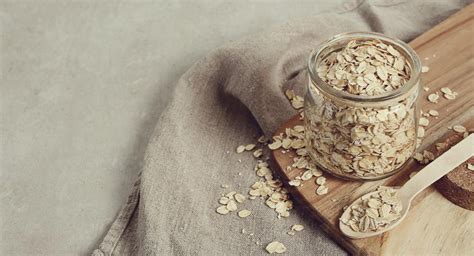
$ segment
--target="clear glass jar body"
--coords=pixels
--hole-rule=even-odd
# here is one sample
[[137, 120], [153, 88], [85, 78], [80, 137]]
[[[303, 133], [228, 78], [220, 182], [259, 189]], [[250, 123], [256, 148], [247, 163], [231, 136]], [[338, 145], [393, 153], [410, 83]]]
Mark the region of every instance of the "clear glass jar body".
[[[406, 43], [373, 33], [347, 33], [338, 35], [322, 44], [311, 53], [308, 65], [309, 73], [309, 81], [304, 105], [306, 147], [313, 161], [324, 170], [338, 177], [355, 180], [373, 180], [385, 178], [399, 171], [414, 153], [417, 143], [418, 121], [419, 114], [418, 97], [421, 85], [420, 78], [421, 67], [419, 59], [414, 51]], [[316, 71], [322, 60], [330, 53], [343, 47], [350, 41], [355, 39], [359, 40], [368, 39], [376, 39], [392, 46], [402, 54], [411, 68], [411, 77], [401, 88], [385, 93], [373, 96], [354, 95], [343, 91], [336, 90], [322, 80], [318, 75]]]

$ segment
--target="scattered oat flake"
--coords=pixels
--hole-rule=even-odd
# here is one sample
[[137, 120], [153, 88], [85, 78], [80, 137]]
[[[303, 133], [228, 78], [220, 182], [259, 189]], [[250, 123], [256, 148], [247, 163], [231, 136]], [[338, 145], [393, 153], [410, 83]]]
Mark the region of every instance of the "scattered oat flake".
[[435, 155], [431, 151], [425, 150], [424, 149], [422, 156], [422, 160], [420, 161], [419, 162], [423, 164], [427, 164], [435, 159]]
[[428, 113], [432, 116], [436, 117], [439, 116], [439, 112], [435, 110], [429, 110]]
[[236, 148], [236, 151], [237, 153], [241, 153], [245, 151], [246, 146], [242, 145], [240, 145]]
[[226, 184], [221, 184], [221, 188], [227, 188], [230, 187]]
[[413, 157], [413, 158], [419, 162], [422, 162], [423, 160], [423, 154], [419, 152], [416, 152]]
[[443, 94], [444, 97], [449, 100], [453, 100], [457, 97], [453, 94]]
[[300, 96], [295, 96], [291, 101], [291, 103], [293, 107], [294, 108], [298, 110], [299, 109], [303, 108], [304, 104], [304, 99]]
[[320, 177], [318, 177], [315, 182], [316, 182], [317, 185], [324, 185], [326, 182], [326, 178], [322, 176]]
[[311, 171], [310, 170], [306, 170], [308, 171], [305, 171], [301, 177], [302, 180], [305, 181], [311, 179], [313, 176]]
[[234, 196], [235, 200], [239, 203], [243, 203], [246, 199], [247, 198], [243, 195], [239, 193], [236, 193]]
[[275, 150], [281, 147], [282, 146], [282, 142], [279, 140], [277, 140], [272, 143], [267, 146], [272, 150]]
[[291, 186], [300, 186], [301, 184], [301, 180], [292, 180], [287, 183]]
[[292, 231], [296, 231], [298, 232], [303, 230], [304, 228], [304, 226], [299, 224], [296, 224], [292, 226], [291, 229]]
[[291, 236], [294, 236], [296, 233], [293, 231], [288, 231], [287, 234]]
[[421, 117], [419, 120], [419, 124], [420, 126], [424, 126], [425, 127], [429, 125], [429, 120], [427, 118]]
[[222, 197], [219, 199], [219, 203], [224, 205], [228, 205], [227, 204], [230, 200], [230, 199], [226, 197]]
[[447, 87], [444, 87], [440, 89], [440, 91], [446, 94], [452, 94], [452, 93], [451, 89]]
[[245, 146], [245, 150], [250, 151], [254, 149], [256, 145], [254, 144], [249, 144]]
[[429, 95], [428, 96], [428, 100], [433, 103], [438, 103], [439, 96], [438, 93], [433, 93]]
[[288, 100], [292, 100], [295, 96], [295, 94], [293, 90], [289, 89], [288, 88], [285, 92], [285, 94], [288, 99]]
[[320, 185], [316, 191], [316, 194], [321, 195], [327, 194], [328, 192], [328, 187], [327, 187], [323, 185], [321, 185], [321, 187]]
[[424, 128], [420, 126], [421, 127], [418, 127], [417, 137], [420, 138], [424, 137], [425, 133], [425, 129]]
[[440, 89], [443, 94], [444, 97], [449, 100], [454, 100], [456, 98], [457, 94], [457, 93], [452, 91], [451, 89], [447, 87], [444, 87]]
[[422, 71], [421, 69], [422, 73], [425, 73], [429, 71], [431, 69], [427, 66], [422, 66]]
[[263, 149], [258, 149], [254, 151], [253, 154], [254, 157], [257, 158], [261, 157], [263, 154]]
[[455, 132], [462, 133], [466, 132], [466, 128], [464, 126], [460, 125], [454, 125], [452, 128]]
[[226, 206], [227, 210], [231, 211], [235, 211], [237, 210], [237, 206], [235, 202], [236, 201], [230, 200], [228, 204]]
[[229, 210], [225, 207], [227, 206], [221, 206], [217, 208], [216, 211], [218, 213], [222, 215], [228, 214], [229, 212]]
[[448, 147], [448, 144], [443, 142], [438, 142], [440, 143], [436, 143], [435, 146], [438, 151], [444, 151], [444, 149]]
[[322, 176], [323, 174], [321, 170], [315, 169], [310, 170], [312, 171], [313, 176], [318, 177]]
[[267, 142], [267, 140], [265, 136], [263, 135], [259, 137], [258, 140], [259, 143], [263, 143]]
[[429, 91], [430, 88], [425, 86], [423, 88], [424, 91]]
[[242, 210], [238, 212], [238, 216], [242, 218], [245, 218], [251, 215], [251, 211], [246, 209], [245, 209], [243, 210]]
[[268, 253], [272, 254], [274, 253], [281, 254], [285, 252], [286, 252], [287, 248], [286, 249], [285, 245], [280, 242], [276, 241], [274, 241], [270, 243], [265, 248]]
[[474, 171], [474, 164], [468, 163], [467, 164], [467, 169], [473, 171]]
[[229, 199], [233, 199], [233, 196], [237, 193], [234, 191], [230, 191], [232, 192], [228, 192], [225, 196], [229, 198]]

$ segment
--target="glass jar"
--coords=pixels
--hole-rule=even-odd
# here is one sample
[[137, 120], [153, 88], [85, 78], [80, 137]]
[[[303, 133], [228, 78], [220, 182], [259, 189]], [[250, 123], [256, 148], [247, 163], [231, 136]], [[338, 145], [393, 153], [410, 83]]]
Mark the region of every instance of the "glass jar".
[[[377, 33], [367, 33], [348, 33], [340, 34], [323, 43], [311, 53], [308, 64], [309, 74], [309, 81], [305, 99], [304, 113], [305, 117], [305, 139], [307, 150], [313, 161], [322, 169], [341, 178], [355, 180], [373, 180], [385, 178], [398, 172], [414, 153], [418, 142], [417, 133], [422, 132], [418, 130], [418, 118], [420, 113], [418, 105], [418, 97], [421, 84], [420, 80], [421, 66], [419, 58], [411, 47], [401, 41], [389, 38]], [[377, 40], [396, 49], [406, 61], [404, 68], [409, 67], [411, 73], [404, 84], [393, 90], [374, 95], [359, 95], [336, 89], [321, 78], [317, 71], [327, 56], [333, 52], [337, 52], [353, 40]]]

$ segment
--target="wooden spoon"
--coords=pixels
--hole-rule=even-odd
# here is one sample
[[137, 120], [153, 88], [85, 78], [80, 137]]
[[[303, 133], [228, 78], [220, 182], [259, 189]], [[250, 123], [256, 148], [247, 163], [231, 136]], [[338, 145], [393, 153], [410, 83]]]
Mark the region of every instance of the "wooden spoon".
[[[354, 239], [358, 239], [376, 236], [392, 229], [402, 222], [406, 216], [410, 207], [411, 203], [415, 196], [436, 181], [474, 155], [474, 134], [471, 134], [425, 167], [408, 181], [400, 188], [392, 188], [397, 190], [398, 197], [402, 203], [402, 207], [401, 217], [382, 230], [366, 232], [358, 232], [353, 230], [347, 225], [340, 221], [339, 224], [340, 229], [344, 235]], [[351, 208], [355, 203], [359, 203], [362, 199], [358, 197], [343, 213], [340, 219], [350, 219]], [[378, 193], [378, 190], [367, 194], [368, 195]]]

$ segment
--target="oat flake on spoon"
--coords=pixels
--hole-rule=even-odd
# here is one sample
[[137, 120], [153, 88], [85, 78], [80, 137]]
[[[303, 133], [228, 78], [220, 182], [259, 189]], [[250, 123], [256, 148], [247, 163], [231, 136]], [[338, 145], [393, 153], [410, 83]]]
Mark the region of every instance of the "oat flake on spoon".
[[377, 191], [369, 193], [357, 199], [348, 207], [344, 211], [340, 219], [339, 226], [343, 234], [351, 238], [357, 239], [370, 237], [378, 235], [390, 230], [397, 226], [406, 217], [412, 201], [415, 196], [430, 185], [474, 155], [474, 134], [471, 134], [449, 150], [436, 159], [424, 168], [400, 188], [380, 187]]

